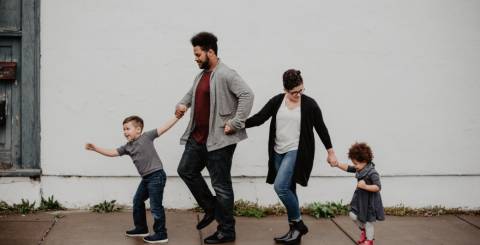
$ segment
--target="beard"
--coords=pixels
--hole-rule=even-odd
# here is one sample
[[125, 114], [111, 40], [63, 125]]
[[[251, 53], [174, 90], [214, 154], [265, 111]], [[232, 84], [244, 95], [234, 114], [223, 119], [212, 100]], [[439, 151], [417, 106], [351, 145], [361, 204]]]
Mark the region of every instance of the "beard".
[[199, 64], [199, 68], [204, 70], [208, 70], [210, 68], [210, 64], [209, 59], [210, 58], [206, 57], [206, 60], [203, 62]]

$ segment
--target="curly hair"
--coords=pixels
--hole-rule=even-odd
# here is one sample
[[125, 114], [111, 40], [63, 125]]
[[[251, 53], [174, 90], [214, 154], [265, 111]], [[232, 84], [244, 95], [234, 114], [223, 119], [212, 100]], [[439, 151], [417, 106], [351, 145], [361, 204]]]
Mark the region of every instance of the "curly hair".
[[373, 154], [371, 149], [367, 144], [363, 142], [359, 143], [357, 142], [351, 146], [348, 153], [348, 157], [352, 160], [355, 160], [359, 162], [363, 162], [370, 163], [373, 159]]
[[132, 116], [128, 116], [130, 117], [125, 118], [122, 125], [123, 125], [129, 122], [133, 122], [133, 125], [136, 127], [140, 127], [143, 131], [144, 124], [143, 119], [138, 116], [134, 115]]
[[289, 69], [283, 73], [283, 85], [286, 90], [290, 90], [302, 84], [303, 82], [303, 80], [301, 76], [301, 72], [298, 70], [293, 69]]
[[217, 41], [217, 37], [211, 33], [207, 32], [200, 32], [191, 38], [191, 43], [193, 47], [198, 46], [204, 51], [209, 51], [207, 50], [212, 49], [214, 52], [216, 56], [218, 51]]

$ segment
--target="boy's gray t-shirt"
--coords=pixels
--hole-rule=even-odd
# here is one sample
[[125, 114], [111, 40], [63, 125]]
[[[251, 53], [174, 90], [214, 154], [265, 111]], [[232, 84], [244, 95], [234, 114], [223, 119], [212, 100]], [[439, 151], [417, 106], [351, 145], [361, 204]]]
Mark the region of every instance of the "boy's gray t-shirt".
[[153, 140], [158, 137], [157, 129], [154, 129], [143, 133], [140, 137], [133, 141], [129, 142], [123, 146], [116, 149], [120, 156], [124, 155], [128, 155], [132, 158], [133, 162], [137, 169], [139, 173], [142, 177], [159, 170], [164, 168], [163, 167], [162, 163], [154, 147]]

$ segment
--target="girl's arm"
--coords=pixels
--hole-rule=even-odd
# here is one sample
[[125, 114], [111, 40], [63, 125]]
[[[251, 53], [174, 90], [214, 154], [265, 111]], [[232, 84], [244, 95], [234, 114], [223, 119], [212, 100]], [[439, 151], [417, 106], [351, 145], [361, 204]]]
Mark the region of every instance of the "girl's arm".
[[358, 188], [363, 189], [370, 192], [379, 192], [381, 189], [380, 175], [377, 172], [370, 174], [369, 179], [370, 179], [372, 184], [368, 186], [364, 180], [359, 181], [357, 185]]
[[115, 157], [120, 155], [116, 149], [108, 149], [99, 147], [91, 143], [87, 143], [85, 146], [86, 151], [87, 150], [94, 151], [105, 156], [111, 157]]
[[157, 132], [158, 136], [160, 136], [171, 128], [171, 127], [180, 119], [176, 117], [172, 117], [172, 118], [168, 120], [165, 124], [158, 128], [157, 127]]
[[349, 172], [354, 172], [356, 171], [354, 167], [350, 165], [336, 161], [338, 162], [331, 164], [332, 167], [336, 167], [344, 171]]
[[380, 191], [380, 187], [377, 185], [375, 184], [369, 185], [368, 186], [364, 180], [360, 180], [357, 184], [357, 188], [363, 189], [370, 192], [378, 192]]

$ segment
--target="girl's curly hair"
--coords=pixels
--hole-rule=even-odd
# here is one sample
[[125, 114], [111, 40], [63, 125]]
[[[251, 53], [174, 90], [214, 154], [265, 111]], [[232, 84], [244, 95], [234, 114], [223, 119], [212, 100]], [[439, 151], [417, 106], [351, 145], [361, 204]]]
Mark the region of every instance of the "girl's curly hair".
[[367, 144], [363, 142], [359, 143], [357, 142], [351, 146], [348, 153], [348, 157], [352, 160], [355, 160], [359, 162], [363, 162], [370, 163], [373, 159], [373, 154], [371, 149]]

